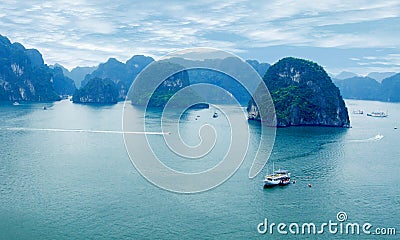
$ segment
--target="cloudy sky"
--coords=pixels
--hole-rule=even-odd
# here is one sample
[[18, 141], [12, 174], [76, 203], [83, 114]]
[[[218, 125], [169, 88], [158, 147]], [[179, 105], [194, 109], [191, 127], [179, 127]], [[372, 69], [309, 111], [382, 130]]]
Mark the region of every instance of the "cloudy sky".
[[28, 1], [6, 0], [0, 2], [0, 34], [9, 37], [12, 42], [17, 41], [29, 48], [36, 48], [41, 51], [47, 64], [59, 63], [69, 68], [77, 66], [93, 66], [105, 61], [110, 57], [115, 57], [121, 61], [126, 60], [135, 54], [144, 54], [157, 58], [174, 50], [193, 47], [213, 47], [232, 52], [243, 58], [273, 63], [285, 56], [296, 56], [316, 61], [325, 67], [330, 73], [337, 73], [343, 70], [364, 74], [374, 71], [393, 71], [400, 72], [400, 0], [353, 0], [349, 1], [337, 0], [264, 0], [235, 0], [225, 1], [209, 0], [187, 1], [166, 1], [156, 0], [140, 1], [118, 0], [80, 0]]

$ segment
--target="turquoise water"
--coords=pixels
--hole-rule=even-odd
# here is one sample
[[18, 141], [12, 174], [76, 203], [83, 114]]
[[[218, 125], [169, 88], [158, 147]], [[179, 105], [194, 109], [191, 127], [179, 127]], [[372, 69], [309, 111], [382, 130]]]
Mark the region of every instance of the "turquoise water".
[[[79, 105], [64, 101], [53, 103], [47, 111], [42, 110], [43, 104], [22, 104], [18, 106], [0, 103], [0, 239], [220, 239], [280, 239], [285, 238], [312, 239], [335, 238], [368, 239], [374, 236], [356, 235], [324, 235], [282, 236], [277, 233], [261, 235], [257, 232], [257, 225], [266, 218], [274, 223], [311, 222], [319, 224], [332, 220], [337, 222], [336, 214], [341, 211], [347, 212], [349, 222], [370, 223], [375, 227], [396, 227], [399, 231], [400, 201], [400, 147], [400, 129], [395, 131], [394, 126], [400, 127], [400, 104], [347, 100], [353, 128], [349, 129], [298, 127], [277, 130], [276, 142], [270, 159], [276, 166], [289, 169], [298, 183], [271, 189], [262, 189], [262, 177], [272, 165], [265, 167], [261, 174], [254, 179], [248, 179], [248, 173], [261, 129], [256, 123], [250, 123], [249, 130], [252, 134], [247, 158], [234, 176], [217, 188], [198, 194], [175, 194], [156, 187], [143, 178], [132, 165], [125, 149], [122, 134], [114, 133], [32, 131], [25, 128], [40, 128], [110, 130], [121, 131], [122, 103], [110, 106], [97, 106]], [[212, 123], [219, 134], [214, 152], [200, 161], [177, 161], [162, 145], [162, 138], [153, 135], [153, 141], [160, 146], [156, 151], [165, 164], [178, 170], [199, 171], [207, 169], [218, 163], [220, 152], [226, 151], [226, 142], [230, 136], [226, 118], [211, 119], [212, 110], [192, 110], [181, 117], [181, 135], [188, 143], [197, 144], [198, 126], [204, 123]], [[350, 113], [358, 108], [368, 112], [379, 110], [390, 112], [388, 118], [378, 119]], [[154, 111], [150, 113], [147, 128], [158, 131], [157, 118], [161, 114]], [[229, 114], [233, 117], [241, 113], [240, 109], [232, 107]], [[141, 118], [143, 110], [131, 108]], [[268, 154], [268, 146], [262, 146], [261, 151]], [[397, 236], [386, 236], [387, 239], [396, 239]], [[192, 121], [198, 114], [200, 119]], [[17, 127], [26, 129], [9, 129]], [[384, 136], [380, 140], [377, 135]]]

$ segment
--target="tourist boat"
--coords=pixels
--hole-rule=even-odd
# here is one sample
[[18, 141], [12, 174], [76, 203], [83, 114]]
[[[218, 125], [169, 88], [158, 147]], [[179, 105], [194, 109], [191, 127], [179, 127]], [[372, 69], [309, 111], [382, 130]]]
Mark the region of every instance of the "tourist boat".
[[290, 184], [290, 172], [287, 170], [277, 169], [279, 170], [273, 171], [273, 174], [267, 174], [264, 179], [263, 181], [264, 183], [264, 188], [272, 187], [280, 185], [281, 186], [287, 185]]
[[383, 118], [388, 116], [389, 115], [384, 112], [371, 112], [373, 113], [368, 113], [367, 116], [374, 117], [376, 117]]
[[12, 104], [15, 106], [21, 105], [20, 104], [20, 103], [16, 101]]
[[354, 109], [353, 114], [360, 114], [361, 115], [365, 113], [361, 110], [355, 110]]

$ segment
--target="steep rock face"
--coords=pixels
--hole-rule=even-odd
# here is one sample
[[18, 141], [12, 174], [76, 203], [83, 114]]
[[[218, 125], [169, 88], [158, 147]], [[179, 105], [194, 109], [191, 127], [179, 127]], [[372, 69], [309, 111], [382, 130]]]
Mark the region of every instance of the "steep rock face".
[[[260, 82], [260, 78], [254, 78], [252, 74], [248, 72], [249, 68], [245, 67], [242, 61], [238, 59], [230, 57], [222, 58], [200, 60], [196, 60], [181, 58], [174, 58], [173, 61], [184, 66], [196, 65], [198, 67], [188, 70], [190, 84], [195, 84], [204, 83], [213, 85], [221, 88], [230, 93], [226, 94], [221, 94], [220, 90], [213, 88], [209, 88], [205, 89], [201, 88], [196, 88], [195, 90], [199, 95], [210, 103], [225, 104], [234, 104], [233, 97], [241, 104], [245, 105], [251, 97]], [[260, 63], [255, 60], [249, 60], [245, 61], [262, 77], [270, 65], [266, 63]], [[236, 76], [240, 76], [248, 89], [247, 89], [238, 82], [231, 76], [227, 74], [228, 72]], [[213, 69], [225, 70], [229, 71], [217, 71]]]
[[203, 99], [195, 92], [190, 89], [186, 89], [183, 94], [174, 95], [180, 90], [190, 85], [188, 72], [184, 68], [184, 67], [178, 64], [170, 62], [167, 60], [163, 60], [154, 63], [144, 70], [135, 81], [134, 86], [129, 93], [128, 97], [133, 105], [152, 107], [164, 107], [170, 99], [174, 96], [174, 103], [170, 106], [177, 107], [185, 106], [189, 103], [195, 102], [198, 103]]
[[[322, 67], [310, 61], [293, 58], [284, 58], [269, 68], [263, 79], [269, 90], [275, 106], [278, 127], [297, 126], [321, 126], [344, 127], [349, 127], [350, 123], [347, 109], [338, 89], [332, 82], [330, 78]], [[255, 105], [254, 100], [250, 100], [248, 107], [249, 119], [260, 120], [259, 107]], [[257, 90], [253, 98], [260, 99], [264, 96], [258, 96]]]
[[118, 93], [116, 84], [111, 80], [109, 79], [93, 78], [82, 88], [76, 91], [72, 99], [74, 103], [93, 103], [110, 104], [117, 103], [118, 99]]
[[[208, 68], [220, 68], [229, 69], [238, 75], [242, 76], [247, 75], [240, 67], [243, 63], [231, 58], [206, 60], [201, 62], [194, 60], [190, 60], [182, 58], [174, 58], [173, 62], [180, 65], [191, 65], [187, 63], [195, 61], [201, 66], [203, 65], [205, 69], [191, 69], [184, 72], [188, 75], [190, 84], [203, 83], [209, 83], [223, 88], [227, 90], [242, 104], [246, 104], [259, 83], [259, 80], [254, 78], [248, 78], [249, 82], [247, 84], [253, 91], [250, 93], [243, 87], [229, 76], [225, 74], [207, 69]], [[86, 76], [84, 81], [81, 82], [83, 87], [91, 79], [97, 77], [102, 79], [106, 78], [110, 79], [116, 84], [118, 92], [118, 100], [124, 100], [133, 81], [142, 70], [155, 60], [153, 58], [141, 55], [136, 55], [124, 63], [121, 62], [112, 57], [106, 62], [99, 65], [96, 70]], [[214, 103], [226, 103], [232, 100], [228, 95], [221, 95], [219, 91], [214, 91], [207, 89], [207, 91], [196, 91], [196, 96]], [[266, 70], [270, 65], [266, 63], [260, 63], [254, 60], [246, 61], [258, 72], [260, 76], [264, 75]], [[158, 106], [157, 102], [150, 102]], [[153, 101], [156, 97], [156, 96], [153, 97]]]
[[111, 58], [105, 63], [100, 64], [91, 74], [86, 75], [85, 79], [80, 86], [85, 86], [91, 79], [96, 78], [106, 79], [107, 78], [113, 81], [117, 85], [118, 93], [118, 98], [121, 100], [125, 98], [130, 87], [137, 74], [141, 72], [147, 65], [154, 61], [153, 58], [140, 55], [135, 55], [125, 63], [123, 63], [114, 58]]
[[44, 64], [42, 56], [36, 49], [25, 49], [25, 47], [19, 43], [11, 43], [7, 38], [0, 35], [0, 100], [5, 101], [52, 101], [59, 100], [60, 98], [53, 88], [52, 81], [52, 71], [48, 66]]
[[55, 91], [60, 95], [72, 95], [74, 94], [76, 89], [75, 84], [73, 80], [67, 77], [63, 74], [63, 70], [59, 67], [54, 67], [52, 73], [53, 73], [52, 80], [54, 88]]

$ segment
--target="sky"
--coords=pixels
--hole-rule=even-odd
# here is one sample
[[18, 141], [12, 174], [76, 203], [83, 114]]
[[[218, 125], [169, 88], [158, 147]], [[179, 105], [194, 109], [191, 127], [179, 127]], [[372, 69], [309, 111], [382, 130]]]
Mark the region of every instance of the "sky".
[[186, 1], [170, 1], [154, 0], [146, 1], [114, 0], [78, 0], [28, 1], [6, 0], [0, 2], [0, 34], [7, 37], [13, 42], [19, 42], [28, 48], [36, 48], [41, 52], [47, 64], [58, 63], [70, 69], [76, 66], [95, 66], [111, 57], [124, 61], [137, 54], [142, 54], [158, 58], [173, 51], [193, 47], [212, 47], [231, 52], [245, 59], [255, 59], [262, 62], [273, 63], [286, 56], [300, 57], [314, 61], [325, 67], [328, 72], [336, 74], [342, 71], [349, 71], [364, 75], [373, 71], [384, 72], [389, 71], [400, 72], [400, 0], [353, 0], [349, 1], [337, 0], [263, 0], [232, 0], [228, 1], [208, 0]]

